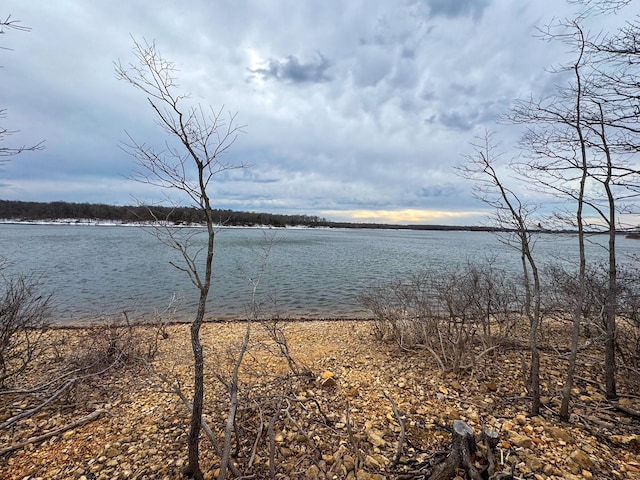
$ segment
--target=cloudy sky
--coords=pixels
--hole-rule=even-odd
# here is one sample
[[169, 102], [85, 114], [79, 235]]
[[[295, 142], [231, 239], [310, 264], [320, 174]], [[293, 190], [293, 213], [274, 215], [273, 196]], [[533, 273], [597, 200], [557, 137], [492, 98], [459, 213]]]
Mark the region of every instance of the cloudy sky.
[[[250, 211], [318, 215], [333, 220], [471, 225], [482, 223], [487, 209], [472, 196], [472, 185], [456, 176], [453, 166], [461, 163], [474, 137], [493, 129], [507, 156], [520, 135], [519, 127], [496, 125], [496, 116], [507, 112], [514, 99], [544, 94], [559, 80], [546, 70], [565, 59], [564, 47], [535, 39], [536, 28], [556, 18], [572, 17], [578, 8], [559, 0], [264, 0], [170, 1], [3, 0], [0, 13], [31, 28], [30, 33], [9, 31], [0, 36], [0, 108], [7, 109], [2, 125], [20, 131], [5, 141], [6, 147], [45, 141], [45, 150], [21, 154], [0, 168], [0, 199], [86, 202], [122, 205], [163, 199], [163, 193], [129, 179], [135, 170], [134, 160], [118, 147], [128, 134], [138, 141], [162, 147], [164, 138], [143, 95], [115, 76], [114, 62], [133, 62], [132, 39], [153, 41], [164, 57], [177, 65], [181, 92], [191, 93], [191, 101], [236, 114], [245, 131], [227, 153], [226, 161], [247, 163], [252, 166], [220, 177], [212, 190], [216, 207]], [[629, 7], [622, 15], [592, 18], [589, 29], [607, 29], [635, 14]]]

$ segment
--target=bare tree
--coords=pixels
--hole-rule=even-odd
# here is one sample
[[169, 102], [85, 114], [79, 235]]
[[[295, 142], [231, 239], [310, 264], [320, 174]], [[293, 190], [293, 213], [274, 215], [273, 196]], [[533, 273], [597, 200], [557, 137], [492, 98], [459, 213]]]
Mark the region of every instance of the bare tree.
[[[44, 142], [39, 142], [38, 144], [30, 146], [25, 145], [13, 146], [0, 146], [0, 165], [9, 159], [6, 157], [11, 157], [27, 151], [33, 151], [42, 150], [44, 147]], [[3, 145], [8, 137], [16, 133], [16, 130], [10, 130], [4, 126], [0, 126], [0, 145]], [[0, 109], [0, 119], [4, 119], [6, 116], [6, 109]]]
[[458, 168], [461, 175], [476, 182], [475, 193], [478, 198], [495, 209], [496, 220], [500, 228], [511, 231], [515, 238], [506, 238], [507, 244], [517, 247], [520, 253], [523, 281], [525, 293], [524, 310], [530, 326], [529, 345], [531, 358], [528, 379], [528, 389], [532, 398], [531, 411], [532, 415], [538, 415], [540, 408], [540, 355], [537, 343], [537, 334], [541, 319], [541, 287], [540, 276], [533, 252], [534, 243], [531, 224], [535, 206], [522, 202], [516, 194], [506, 186], [498, 172], [496, 164], [501, 155], [494, 155], [495, 146], [492, 140], [491, 133], [487, 132], [483, 138], [476, 139], [472, 146], [476, 152], [468, 157], [468, 163]]
[[[606, 394], [609, 399], [617, 399], [615, 344], [616, 339], [617, 287], [616, 235], [622, 226], [620, 214], [636, 212], [635, 201], [640, 193], [640, 170], [633, 154], [639, 150], [640, 119], [636, 105], [640, 60], [637, 45], [637, 36], [640, 24], [630, 23], [615, 36], [591, 36], [583, 30], [581, 18], [552, 25], [540, 33], [545, 40], [562, 42], [575, 53], [575, 61], [554, 70], [565, 78], [572, 74], [566, 85], [557, 87], [553, 95], [539, 100], [518, 101], [509, 118], [512, 122], [530, 125], [522, 142], [528, 159], [520, 165], [520, 171], [540, 187], [575, 205], [575, 213], [566, 215], [564, 219], [577, 229], [579, 246], [578, 285], [584, 293], [587, 262], [585, 254], [585, 238], [587, 230], [607, 232], [608, 274], [607, 301], [602, 310], [600, 320], [607, 333], [604, 342], [604, 358]], [[567, 381], [564, 388], [561, 416], [568, 419], [568, 405], [580, 323], [583, 318], [582, 297], [576, 296], [573, 311], [574, 329]], [[610, 6], [615, 2], [599, 2]]]
[[568, 0], [568, 3], [584, 7], [583, 15], [595, 15], [602, 14], [617, 13], [630, 4], [632, 0]]
[[613, 34], [601, 38], [597, 38], [588, 45], [597, 59], [596, 85], [599, 95], [594, 101], [597, 108], [589, 127], [595, 140], [591, 146], [600, 153], [602, 160], [593, 176], [602, 186], [605, 192], [603, 204], [598, 213], [608, 227], [608, 273], [607, 300], [602, 312], [602, 322], [607, 333], [605, 343], [606, 398], [612, 400], [617, 398], [615, 378], [616, 366], [616, 320], [618, 313], [618, 297], [616, 251], [616, 233], [624, 226], [616, 213], [638, 213], [637, 200], [640, 195], [640, 164], [637, 159], [637, 153], [640, 149], [640, 113], [637, 106], [638, 90], [640, 83], [640, 52], [638, 41], [640, 23], [637, 19], [630, 22]]
[[[32, 146], [23, 145], [17, 146], [5, 146], [6, 139], [13, 134], [18, 133], [16, 131], [0, 125], [0, 164], [6, 162], [8, 157], [14, 156], [26, 151], [33, 151], [43, 149], [43, 142], [40, 142]], [[31, 31], [30, 27], [22, 25], [20, 21], [12, 19], [10, 14], [4, 20], [0, 20], [0, 34], [3, 34], [10, 30], [26, 32]], [[2, 108], [0, 110], [0, 119], [4, 119], [6, 116], [6, 109]], [[8, 48], [0, 46], [0, 49], [6, 49]]]
[[567, 420], [569, 416], [569, 406], [577, 358], [580, 327], [583, 316], [586, 268], [585, 231], [587, 214], [597, 210], [596, 203], [588, 194], [592, 191], [594, 160], [589, 151], [590, 141], [588, 124], [593, 112], [593, 78], [592, 59], [587, 50], [587, 38], [578, 19], [548, 26], [541, 34], [543, 40], [563, 42], [575, 52], [574, 62], [555, 68], [554, 72], [571, 78], [566, 84], [557, 86], [554, 94], [538, 99], [530, 99], [517, 102], [508, 118], [512, 123], [529, 125], [521, 143], [526, 158], [518, 167], [519, 173], [543, 190], [567, 201], [569, 212], [556, 212], [557, 218], [577, 229], [578, 253], [577, 291], [572, 309], [572, 324], [571, 350], [560, 410], [561, 419]]
[[206, 247], [203, 251], [206, 257], [203, 264], [198, 257], [200, 249], [192, 233], [182, 235], [167, 224], [164, 230], [164, 241], [179, 252], [185, 263], [175, 266], [187, 274], [199, 293], [198, 307], [190, 329], [191, 343], [194, 362], [193, 377], [194, 390], [190, 428], [188, 439], [188, 463], [185, 474], [200, 480], [203, 476], [199, 463], [199, 439], [202, 422], [204, 387], [204, 365], [203, 348], [200, 341], [200, 329], [205, 317], [213, 272], [214, 239], [216, 233], [210, 193], [210, 189], [215, 176], [225, 171], [246, 166], [224, 162], [222, 155], [232, 146], [242, 129], [236, 122], [236, 116], [230, 114], [226, 122], [221, 110], [187, 105], [188, 95], [178, 93], [175, 65], [162, 57], [154, 43], [140, 43], [134, 40], [134, 55], [137, 62], [125, 66], [118, 62], [115, 66], [116, 76], [130, 84], [144, 93], [154, 113], [156, 121], [169, 137], [162, 150], [135, 141], [130, 134], [123, 147], [136, 161], [142, 169], [139, 180], [152, 185], [175, 190], [187, 195], [193, 203], [204, 215], [206, 227]]

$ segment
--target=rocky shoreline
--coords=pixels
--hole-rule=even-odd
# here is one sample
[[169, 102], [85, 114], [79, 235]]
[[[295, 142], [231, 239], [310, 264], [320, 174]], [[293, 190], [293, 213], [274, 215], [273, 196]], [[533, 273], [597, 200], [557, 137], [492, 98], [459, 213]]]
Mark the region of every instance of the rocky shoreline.
[[[237, 464], [246, 478], [268, 478], [274, 471], [277, 478], [347, 478], [351, 479], [424, 478], [439, 452], [447, 451], [453, 420], [462, 420], [477, 432], [486, 427], [498, 432], [497, 461], [499, 470], [514, 475], [510, 478], [561, 479], [640, 479], [640, 427], [637, 421], [612, 407], [600, 392], [595, 368], [582, 364], [575, 390], [574, 414], [570, 424], [560, 424], [555, 413], [564, 368], [552, 354], [543, 356], [546, 395], [542, 416], [528, 417], [518, 348], [508, 349], [460, 376], [440, 371], [426, 352], [401, 353], [395, 344], [383, 344], [372, 336], [370, 323], [361, 321], [283, 322], [282, 326], [290, 353], [300, 371], [294, 376], [264, 328], [254, 324], [251, 345], [241, 376], [241, 392], [250, 401], [242, 405], [238, 427]], [[38, 443], [25, 446], [0, 458], [0, 479], [134, 479], [181, 478], [186, 456], [188, 413], [182, 402], [149, 368], [139, 367], [107, 372], [99, 381], [77, 386], [78, 390], [38, 413], [18, 428], [0, 431], [2, 447], [53, 430], [98, 410], [105, 411], [90, 421]], [[225, 415], [225, 392], [216, 376], [224, 376], [246, 326], [242, 322], [205, 324], [202, 333], [207, 365], [205, 420], [218, 435]], [[177, 381], [188, 395], [191, 363], [187, 324], [165, 325], [166, 338], [161, 338], [152, 364], [155, 371]], [[215, 479], [219, 460], [205, 434], [201, 442], [204, 478]], [[2, 421], [28, 407], [7, 401], [0, 411]], [[640, 409], [640, 399], [630, 392], [619, 401], [631, 409]]]

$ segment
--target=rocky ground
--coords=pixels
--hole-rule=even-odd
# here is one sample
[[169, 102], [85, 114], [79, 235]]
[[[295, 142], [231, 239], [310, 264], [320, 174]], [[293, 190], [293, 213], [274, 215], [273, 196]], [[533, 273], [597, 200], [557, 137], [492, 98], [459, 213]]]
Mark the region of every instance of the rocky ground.
[[[260, 325], [255, 324], [241, 373], [238, 442], [234, 447], [238, 468], [248, 478], [343, 478], [366, 479], [399, 478], [423, 478], [449, 445], [453, 420], [462, 419], [478, 433], [483, 428], [494, 429], [500, 436], [497, 452], [498, 469], [513, 474], [511, 478], [560, 479], [640, 479], [640, 427], [638, 420], [611, 406], [600, 391], [600, 358], [585, 356], [579, 369], [571, 424], [560, 424], [556, 414], [565, 365], [557, 351], [543, 354], [542, 376], [545, 405], [541, 416], [530, 417], [522, 377], [524, 353], [516, 344], [459, 375], [442, 372], [426, 352], [407, 353], [373, 338], [371, 324], [364, 321], [289, 322], [282, 325], [297, 375], [293, 375], [278, 346]], [[96, 418], [39, 442], [0, 456], [0, 479], [179, 479], [186, 460], [187, 409], [175, 393], [148, 367], [137, 365], [125, 369], [111, 370], [79, 384], [39, 412], [0, 433], [0, 449], [60, 428], [97, 410]], [[243, 323], [213, 324], [204, 324], [202, 335], [206, 359], [206, 420], [220, 438], [227, 407], [225, 392], [219, 379], [228, 379], [246, 328]], [[160, 338], [152, 366], [189, 396], [190, 348], [187, 325], [166, 326], [167, 338]], [[60, 337], [59, 351], [37, 370], [38, 382], [55, 370], [69, 352], [79, 348], [77, 330], [48, 333]], [[29, 409], [34, 399], [2, 394], [0, 422]], [[219, 459], [209, 440], [203, 434], [201, 454], [205, 478], [216, 478]], [[640, 411], [640, 394], [623, 374], [620, 379], [621, 407]], [[158, 334], [149, 326], [148, 335]]]

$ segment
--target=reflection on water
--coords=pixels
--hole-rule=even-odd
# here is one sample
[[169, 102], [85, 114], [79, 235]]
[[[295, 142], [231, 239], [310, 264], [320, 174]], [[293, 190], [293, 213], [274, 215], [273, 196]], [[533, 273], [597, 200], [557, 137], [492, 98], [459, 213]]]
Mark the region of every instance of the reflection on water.
[[[216, 237], [213, 287], [211, 292], [210, 313], [213, 318], [244, 317], [252, 304], [259, 304], [267, 314], [278, 313], [283, 316], [330, 317], [351, 317], [368, 315], [358, 302], [357, 295], [367, 286], [427, 268], [454, 268], [466, 262], [493, 258], [496, 267], [517, 270], [519, 263], [517, 251], [506, 246], [494, 234], [482, 232], [435, 232], [429, 231], [338, 229], [220, 229]], [[10, 261], [5, 273], [25, 272], [36, 274], [55, 293], [60, 322], [77, 321], [102, 315], [114, 315], [126, 310], [133, 315], [147, 314], [165, 309], [174, 295], [179, 299], [175, 304], [178, 314], [186, 315], [195, 309], [197, 293], [186, 274], [171, 266], [170, 261], [181, 265], [177, 252], [164, 245], [148, 231], [133, 227], [23, 225], [0, 225], [0, 255]], [[563, 261], [575, 257], [575, 238], [545, 234], [536, 245], [541, 264], [550, 260]], [[640, 241], [619, 238], [619, 250], [625, 254], [640, 254]], [[590, 255], [604, 257], [604, 250], [595, 244], [590, 246]], [[191, 239], [196, 247], [204, 246], [204, 238]], [[189, 229], [182, 232], [192, 234], [197, 230]], [[597, 242], [605, 242], [605, 237], [598, 237]], [[205, 259], [202, 251], [198, 258]]]

